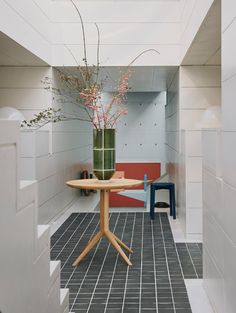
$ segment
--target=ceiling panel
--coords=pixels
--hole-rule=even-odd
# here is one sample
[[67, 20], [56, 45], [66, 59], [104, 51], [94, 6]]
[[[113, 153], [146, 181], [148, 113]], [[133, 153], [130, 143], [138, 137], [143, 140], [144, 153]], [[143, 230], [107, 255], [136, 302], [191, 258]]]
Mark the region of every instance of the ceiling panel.
[[182, 65], [221, 65], [221, 5], [220, 0], [215, 0], [207, 15], [202, 24], [189, 49], [183, 60]]
[[0, 32], [0, 66], [43, 66], [48, 65], [32, 53], [17, 43], [6, 35], [4, 33]]

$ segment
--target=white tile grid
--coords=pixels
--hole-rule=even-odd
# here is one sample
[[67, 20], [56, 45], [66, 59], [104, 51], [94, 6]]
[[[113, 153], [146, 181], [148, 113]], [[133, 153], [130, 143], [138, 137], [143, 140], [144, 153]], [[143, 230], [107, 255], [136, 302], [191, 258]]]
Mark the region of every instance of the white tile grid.
[[[117, 254], [115, 263], [113, 272], [109, 289], [106, 302], [104, 313], [106, 313], [108, 302], [112, 287], [114, 278], [117, 265], [119, 257], [119, 254]], [[127, 222], [127, 219], [128, 215], [126, 215], [126, 219], [124, 225], [121, 237], [121, 240], [123, 240], [124, 232]], [[133, 223], [132, 234], [130, 248], [132, 249], [133, 238], [133, 234], [135, 222]], [[124, 309], [124, 303], [126, 291], [126, 288], [125, 288], [124, 293], [122, 308], [122, 313]], [[127, 274], [126, 279], [128, 276], [129, 265], [127, 268]], [[127, 278], [126, 281], [125, 287], [128, 285], [127, 284]], [[130, 256], [129, 254], [129, 258], [130, 260]]]
[[[176, 313], [176, 309], [175, 304], [173, 292], [171, 279], [170, 274], [168, 261], [167, 257], [166, 248], [164, 237], [162, 224], [161, 217], [160, 219], [160, 224], [162, 236], [163, 243], [165, 256], [166, 262], [166, 266], [168, 274], [168, 276], [170, 287], [172, 301], [174, 312]], [[177, 256], [178, 254], [176, 250]], [[154, 261], [155, 263], [155, 260]]]
[[[198, 285], [195, 281], [193, 284], [190, 284], [191, 280], [184, 280], [189, 282], [186, 285], [187, 290], [192, 310], [193, 313], [213, 313], [210, 303], [202, 286], [200, 283]], [[185, 235], [182, 230], [178, 218], [175, 220], [168, 215], [171, 228], [175, 242], [202, 242], [200, 237], [198, 241], [197, 238], [185, 238]], [[85, 212], [93, 211], [91, 207], [86, 209], [86, 197], [84, 202], [82, 206], [79, 200], [72, 205], [60, 218], [60, 219], [54, 222], [53, 229], [54, 229], [53, 233], [61, 226], [71, 213], [87, 211]], [[91, 266], [94, 256], [96, 252], [99, 247], [100, 243], [98, 243], [95, 250], [90, 264], [81, 284], [81, 287], [86, 278], [86, 274]], [[119, 212], [117, 211], [125, 212], [130, 211], [134, 212], [135, 208], [128, 210], [116, 208], [110, 211]], [[73, 271], [70, 277], [65, 287], [67, 287], [73, 275]], [[98, 230], [99, 223], [94, 230], [93, 235]], [[124, 308], [125, 298], [125, 294], [126, 290], [124, 290], [123, 308]], [[79, 293], [78, 291], [73, 303], [75, 304]], [[158, 212], [161, 211], [168, 212], [170, 209], [159, 210], [158, 208]], [[126, 280], [128, 279], [128, 275], [129, 267], [127, 267], [127, 271]], [[71, 252], [72, 254], [79, 242]], [[196, 297], [200, 301], [196, 303]], [[69, 224], [71, 225], [77, 217]], [[131, 248], [132, 246], [133, 236], [131, 242]], [[133, 225], [133, 231], [134, 229], [135, 221]], [[113, 279], [112, 278], [111, 285], [112, 286]], [[156, 296], [158, 292], [155, 290]], [[115, 267], [114, 269], [113, 276], [115, 272]], [[73, 304], [71, 309], [73, 311]], [[88, 226], [89, 226], [92, 220], [91, 220]], [[172, 301], [174, 306], [174, 300]], [[67, 229], [70, 227], [68, 225]], [[71, 254], [67, 257], [69, 258]], [[199, 307], [199, 302], [201, 304]], [[201, 307], [201, 310], [198, 308]], [[193, 261], [191, 260], [194, 265]], [[172, 294], [173, 297], [173, 291]], [[140, 307], [141, 310], [141, 304]]]
[[[93, 259], [100, 244], [100, 241], [99, 241], [94, 252], [89, 265], [83, 279], [81, 283], [81, 285], [77, 293], [76, 292], [76, 296], [73, 302], [72, 306], [72, 308], [75, 303], [79, 293], [81, 289], [87, 274], [90, 268], [93, 261]], [[66, 287], [64, 288], [67, 288], [69, 283], [70, 283], [71, 278], [72, 278], [75, 271], [76, 271], [76, 266], [75, 268], [72, 272], [69, 279], [68, 280], [66, 284]], [[98, 230], [99, 226], [99, 222], [98, 222], [91, 236], [93, 236]], [[88, 229], [86, 228], [84, 232], [81, 236], [82, 239], [82, 235], [86, 232], [85, 231]]]
[[[85, 229], [81, 235], [80, 240], [79, 240], [71, 251], [71, 252], [68, 256], [64, 264], [61, 268], [61, 270], [64, 268], [70, 257], [75, 250], [78, 246], [80, 242], [80, 241], [88, 228], [93, 220], [95, 216], [95, 213], [93, 217], [90, 221]], [[63, 247], [59, 254], [58, 254], [56, 258], [58, 259], [59, 256], [62, 252], [66, 246], [69, 242], [69, 241], [71, 238], [76, 232], [78, 230], [81, 223], [80, 223], [70, 237], [66, 243]], [[76, 266], [74, 270], [73, 273], [76, 269]]]
[[[93, 261], [95, 255], [99, 247], [101, 240], [97, 245], [85, 274], [72, 305], [71, 310], [73, 310], [73, 306], [74, 306], [79, 295], [79, 293], [82, 287]], [[88, 312], [95, 294], [96, 287], [99, 281], [99, 279], [101, 275], [106, 258], [108, 252], [111, 245], [109, 242], [104, 258], [96, 283], [95, 283], [93, 292], [87, 310]], [[106, 312], [109, 296], [112, 286], [115, 273], [116, 266], [118, 261], [119, 256], [117, 253], [117, 255], [114, 268], [110, 285], [105, 308], [104, 313]], [[124, 309], [125, 298], [126, 292], [126, 288], [128, 280], [129, 267], [127, 267], [126, 280], [125, 286], [124, 293], [122, 308], [122, 313]], [[130, 246], [132, 250], [132, 248], [133, 238], [136, 215], [135, 216], [133, 224], [131, 242]], [[123, 239], [125, 227], [126, 226], [128, 214], [127, 214], [123, 229], [122, 235], [121, 236], [121, 240]], [[114, 231], [118, 223], [120, 214], [117, 214], [117, 218], [113, 231]], [[66, 287], [67, 287], [74, 272], [75, 272], [76, 268], [75, 269], [72, 273], [66, 285]], [[92, 237], [98, 229], [99, 223], [98, 223], [93, 232]], [[140, 282], [140, 303], [141, 303], [141, 288], [142, 284]], [[141, 312], [141, 306], [140, 304], [140, 309], [139, 312]], [[109, 220], [112, 216], [112, 213], [109, 218]], [[80, 236], [82, 237], [84, 233]], [[143, 220], [144, 222], [144, 217]]]
[[99, 201], [98, 194], [99, 193], [94, 193], [89, 196], [89, 202], [87, 197], [79, 197], [68, 207], [64, 210], [60, 216], [58, 216], [53, 220], [52, 220], [50, 224], [51, 228], [51, 237], [66, 220], [72, 213], [92, 212], [93, 212]]
[[[73, 310], [73, 308], [76, 302], [76, 300], [78, 297], [80, 291], [86, 278], [87, 274], [88, 273], [93, 261], [95, 255], [100, 245], [100, 242], [102, 241], [99, 241], [95, 249], [90, 262], [88, 267], [86, 271], [83, 279], [77, 293], [76, 294], [76, 295], [72, 304], [71, 310]], [[73, 272], [72, 272], [70, 277], [66, 285], [67, 286], [69, 284], [70, 280], [72, 277], [76, 269], [76, 266]], [[99, 225], [99, 223], [98, 223], [94, 230], [95, 231], [91, 234], [94, 235]], [[82, 239], [82, 236], [81, 237]]]
[[140, 260], [141, 259], [140, 263], [141, 271], [140, 276], [140, 280], [139, 285], [140, 283], [139, 301], [139, 313], [141, 313], [142, 307], [141, 302], [142, 304], [142, 284], [143, 268], [143, 241], [144, 237], [143, 239], [144, 229], [144, 217], [142, 213], [142, 229], [141, 246], [141, 256]]
[[[81, 289], [91, 266], [95, 255], [99, 247], [101, 241], [99, 241], [94, 252], [91, 260], [80, 286], [72, 305], [71, 309], [72, 311], [74, 306], [79, 295]], [[161, 218], [160, 221], [162, 237], [166, 259], [168, 274], [169, 282], [171, 290], [173, 306], [174, 308], [174, 312], [176, 312], [174, 299], [173, 294], [172, 287], [169, 270], [169, 265], [167, 261], [166, 246], [165, 247], [164, 233], [162, 227]], [[88, 312], [92, 302], [95, 293], [96, 287], [99, 281], [108, 252], [111, 245], [109, 242], [99, 274], [97, 278], [87, 311]], [[56, 256], [56, 260], [65, 248], [68, 243], [79, 227], [84, 220], [87, 214], [85, 216], [63, 247], [59, 254]], [[139, 313], [143, 312], [142, 311], [141, 301], [142, 289], [142, 274], [140, 274], [140, 280], [139, 309]], [[126, 294], [126, 289], [128, 280], [129, 268], [127, 266], [126, 279], [122, 308], [123, 313]], [[109, 291], [111, 291], [112, 286], [116, 267], [119, 256], [117, 253], [116, 260]], [[135, 215], [132, 229], [132, 233], [130, 246], [132, 250], [132, 248], [134, 231], [136, 218], [136, 213]], [[142, 214], [142, 251], [143, 249], [143, 245], [144, 223], [144, 214]], [[128, 214], [127, 213], [122, 233], [121, 240], [123, 239], [125, 227], [126, 227]], [[72, 277], [76, 269], [76, 267], [71, 274], [66, 284], [65, 288], [67, 288], [69, 284]], [[70, 224], [65, 230], [58, 240], [63, 236], [72, 223], [79, 217], [77, 215]], [[71, 255], [79, 243], [78, 242], [70, 254], [61, 269], [63, 269], [65, 265], [68, 261]], [[113, 230], [114, 232], [116, 227], [119, 220], [120, 213], [116, 215], [117, 219]], [[89, 226], [93, 219], [92, 218], [84, 231], [81, 235], [81, 239], [82, 238]], [[155, 285], [156, 305], [157, 309], [158, 307], [157, 289]], [[99, 221], [93, 232], [91, 238], [95, 234], [99, 227]], [[155, 269], [154, 246], [153, 248], [153, 253], [154, 273]], [[141, 273], [142, 273], [142, 252], [141, 254]], [[152, 226], [152, 240], [153, 238], [153, 224]], [[107, 304], [109, 297], [109, 293], [108, 291]], [[111, 213], [109, 219], [112, 217]], [[104, 312], [106, 312], [106, 307]], [[155, 279], [156, 281], [156, 274]]]
[[187, 244], [186, 245], [186, 246], [189, 256], [190, 259], [193, 267], [194, 269], [194, 271], [198, 279], [199, 279], [198, 273], [197, 273], [194, 262], [193, 261], [192, 257]]
[[[125, 301], [126, 295], [127, 285], [128, 281], [129, 269], [130, 268], [128, 265], [126, 275], [125, 285], [123, 297], [122, 308], [122, 313], [124, 310]], [[136, 214], [135, 212], [134, 222], [133, 220], [132, 234], [131, 239], [130, 246], [131, 250], [133, 246], [133, 237], [135, 225], [136, 218]]]
[[[198, 279], [196, 284], [196, 280], [185, 280], [188, 293], [192, 310], [193, 313], [198, 313], [202, 312], [207, 313], [212, 313], [213, 311], [201, 283], [199, 283], [203, 281]], [[96, 248], [88, 268], [84, 276], [81, 286], [82, 286], [93, 260], [95, 254], [99, 247], [100, 242]], [[133, 238], [135, 222], [135, 218], [134, 218], [132, 235], [131, 242], [131, 248], [132, 246]], [[165, 248], [164, 236], [160, 219], [160, 224], [161, 226], [163, 243]], [[93, 232], [92, 237], [98, 229], [100, 223], [98, 223]], [[111, 282], [110, 289], [111, 289], [113, 281], [116, 265], [115, 266]], [[78, 216], [77, 215], [66, 229], [68, 229], [71, 224], [75, 222]], [[72, 250], [65, 263], [65, 265], [71, 255], [75, 249]], [[106, 258], [105, 257], [101, 268], [100, 274], [101, 273]], [[129, 267], [127, 267], [126, 282], [127, 282]], [[115, 228], [119, 219], [119, 214], [117, 214], [117, 220], [114, 228]], [[89, 226], [93, 219], [92, 219], [87, 227], [84, 231], [82, 235], [84, 234]], [[126, 221], [123, 228], [122, 238], [123, 238]], [[73, 274], [72, 273], [67, 283], [67, 287]], [[73, 303], [76, 303], [76, 299], [78, 295], [80, 290], [79, 290], [75, 299]], [[125, 294], [126, 290], [124, 290], [124, 302], [125, 300]], [[91, 304], [94, 293], [93, 292], [90, 304]], [[109, 249], [109, 245], [106, 252], [107, 255]], [[63, 250], [66, 246], [67, 242], [62, 249]], [[202, 304], [199, 309], [199, 303]], [[96, 285], [99, 280], [98, 276]], [[171, 289], [172, 295], [173, 297], [173, 293]], [[173, 306], [174, 304], [174, 298], [173, 300]], [[111, 213], [110, 217], [113, 215]], [[194, 267], [193, 260], [192, 262]], [[80, 224], [82, 223], [83, 219]], [[116, 263], [117, 265], [117, 258]], [[167, 268], [168, 270], [168, 263]], [[73, 311], [73, 304], [72, 309]], [[127, 222], [127, 216], [126, 219]], [[169, 277], [170, 280], [170, 274]], [[140, 284], [141, 287], [141, 281]], [[170, 284], [171, 287], [171, 281]], [[195, 300], [198, 299], [198, 301]], [[140, 307], [141, 310], [141, 304]], [[144, 217], [143, 220], [144, 222]], [[76, 229], [77, 230], [78, 226]], [[152, 231], [153, 233], [153, 228]], [[73, 236], [74, 232], [72, 235]], [[165, 252], [166, 254], [166, 249]], [[117, 257], [118, 259], [118, 254]], [[181, 270], [182, 272], [182, 267]], [[95, 285], [94, 290], [95, 290]], [[156, 293], [157, 296], [157, 292]]]
[[[101, 265], [101, 267], [99, 273], [97, 277], [96, 283], [95, 283], [91, 298], [90, 299], [89, 305], [87, 309], [87, 311], [88, 313], [92, 303], [92, 301], [94, 297], [95, 291], [101, 276], [102, 272], [107, 256], [109, 250], [111, 246], [111, 242], [109, 240], [109, 243], [107, 247], [107, 249], [105, 253], [103, 261]], [[119, 220], [120, 212], [117, 217], [117, 218], [113, 231], [114, 232], [117, 226]], [[124, 227], [123, 230], [122, 236], [123, 238], [124, 231]], [[114, 275], [115, 268], [114, 267], [113, 274]], [[126, 220], [127, 222], [127, 214], [126, 216]], [[117, 263], [117, 258], [116, 260], [116, 265]], [[126, 221], [124, 224], [125, 225], [126, 225]], [[76, 297], [74, 301], [76, 301]], [[107, 300], [108, 302], [108, 297]], [[82, 284], [81, 285], [82, 287]]]
[[[192, 311], [192, 313], [214, 313], [213, 309], [208, 298], [206, 293], [202, 285], [203, 280], [201, 279], [184, 279], [190, 303]], [[173, 218], [169, 216], [168, 215], [171, 228], [175, 243], [180, 242], [196, 242], [196, 239], [186, 239], [184, 234], [181, 228], [178, 218], [175, 220], [171, 219]], [[197, 275], [197, 273], [190, 252], [189, 254], [195, 271]], [[202, 240], [197, 241], [202, 243]], [[180, 261], [180, 259], [179, 262], [181, 265]], [[188, 251], [189, 253], [189, 248]], [[178, 258], [179, 259], [179, 255]]]
[[[158, 308], [158, 304], [157, 291], [157, 274], [155, 264], [155, 252], [154, 245], [152, 245], [153, 251], [152, 250], [153, 254], [153, 264], [154, 274], [155, 288], [155, 292], [156, 304], [156, 308]], [[154, 238], [153, 223], [151, 225], [152, 238], [152, 242], [154, 242]]]
[[[58, 239], [51, 247], [51, 251], [57, 243], [63, 236], [64, 234], [71, 226], [76, 220], [77, 219], [79, 218], [80, 214], [78, 214], [68, 226]], [[85, 215], [84, 219], [86, 217]], [[82, 222], [84, 220], [83, 218]]]

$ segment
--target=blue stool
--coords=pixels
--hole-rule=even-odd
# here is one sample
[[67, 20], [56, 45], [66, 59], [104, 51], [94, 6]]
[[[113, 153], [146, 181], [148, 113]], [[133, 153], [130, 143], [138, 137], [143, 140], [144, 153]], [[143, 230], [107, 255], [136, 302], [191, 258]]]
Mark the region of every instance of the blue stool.
[[150, 204], [150, 218], [153, 219], [154, 219], [154, 214], [155, 196], [155, 190], [163, 189], [167, 189], [169, 190], [170, 208], [170, 216], [173, 216], [173, 219], [176, 219], [175, 197], [175, 185], [174, 183], [160, 182], [158, 183], [151, 183]]

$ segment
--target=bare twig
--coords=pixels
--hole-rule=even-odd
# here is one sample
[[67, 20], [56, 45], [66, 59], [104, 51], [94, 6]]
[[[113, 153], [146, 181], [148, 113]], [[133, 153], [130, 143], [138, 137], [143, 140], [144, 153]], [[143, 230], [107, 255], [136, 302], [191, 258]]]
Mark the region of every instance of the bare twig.
[[88, 75], [88, 69], [87, 56], [86, 43], [86, 39], [85, 32], [84, 23], [80, 12], [78, 8], [74, 2], [73, 0], [70, 0], [77, 12], [79, 16], [81, 23], [82, 32], [83, 40], [84, 56], [84, 60], [86, 68], [87, 73]]

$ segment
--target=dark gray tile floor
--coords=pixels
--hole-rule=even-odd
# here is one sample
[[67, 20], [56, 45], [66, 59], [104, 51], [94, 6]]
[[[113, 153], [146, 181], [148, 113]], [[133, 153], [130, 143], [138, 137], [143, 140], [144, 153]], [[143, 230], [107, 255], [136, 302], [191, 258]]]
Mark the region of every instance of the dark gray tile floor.
[[[129, 246], [133, 248], [134, 252], [130, 257], [133, 266], [129, 267], [125, 264], [112, 246], [103, 238], [76, 269], [72, 264], [92, 235], [99, 230], [99, 213], [73, 213], [51, 238], [51, 258], [61, 260], [62, 264], [61, 276], [62, 286], [70, 289], [70, 311], [77, 313], [153, 313], [190, 313], [191, 310], [184, 281], [184, 261], [180, 264], [182, 247], [178, 247], [178, 255], [166, 213], [156, 213], [154, 222], [150, 220], [148, 213], [110, 213], [110, 229], [115, 233]], [[195, 257], [195, 247], [187, 246], [193, 261]], [[195, 268], [199, 267], [196, 262]]]
[[176, 243], [177, 251], [179, 256], [180, 262], [184, 276], [185, 279], [200, 279], [203, 277], [202, 268], [202, 244], [200, 243]]

